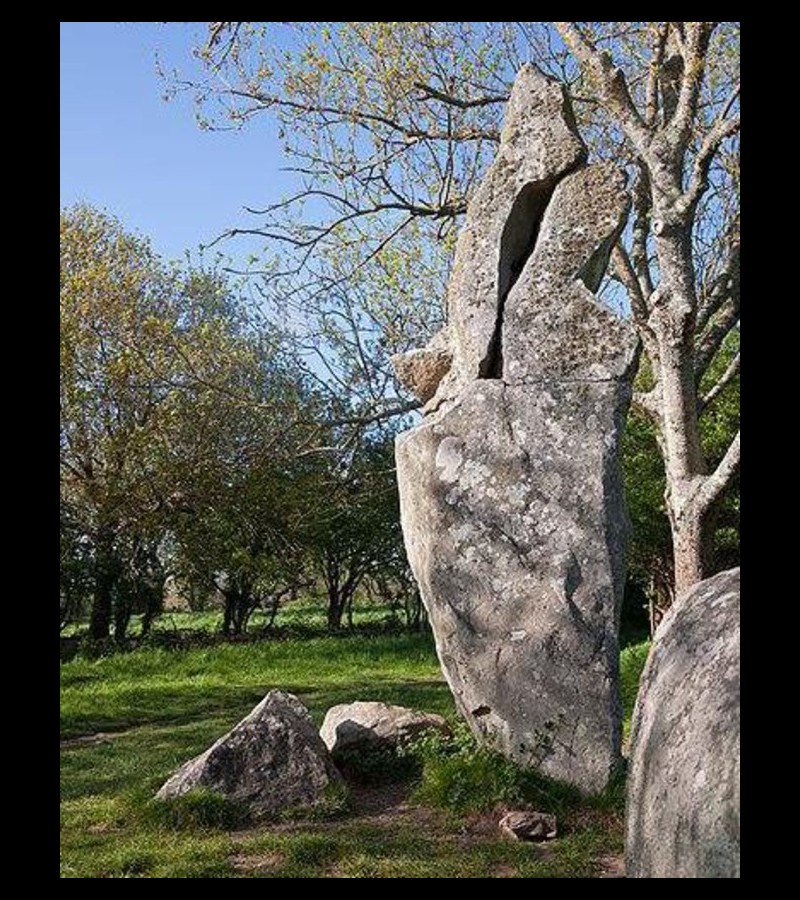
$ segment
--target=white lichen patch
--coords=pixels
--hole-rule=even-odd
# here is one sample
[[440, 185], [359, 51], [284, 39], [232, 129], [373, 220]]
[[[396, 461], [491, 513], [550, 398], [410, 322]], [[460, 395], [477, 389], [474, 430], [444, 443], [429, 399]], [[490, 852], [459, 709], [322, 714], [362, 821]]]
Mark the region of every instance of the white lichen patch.
[[441, 480], [448, 483], [452, 483], [458, 479], [458, 473], [463, 461], [462, 452], [463, 444], [460, 439], [450, 436], [442, 440], [437, 451], [435, 462]]

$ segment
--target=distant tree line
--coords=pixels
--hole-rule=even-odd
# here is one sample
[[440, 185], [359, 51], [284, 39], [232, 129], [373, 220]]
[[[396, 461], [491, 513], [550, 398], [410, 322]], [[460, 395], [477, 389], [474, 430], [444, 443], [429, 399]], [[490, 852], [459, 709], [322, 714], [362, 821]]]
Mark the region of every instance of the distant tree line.
[[368, 585], [372, 596], [409, 611], [409, 621], [419, 621], [419, 601], [404, 558], [393, 469], [393, 431], [380, 423], [356, 428], [345, 396], [335, 402], [285, 352], [278, 330], [252, 325], [249, 311], [218, 273], [167, 266], [154, 254], [146, 240], [130, 233], [115, 219], [86, 205], [61, 212], [61, 380], [60, 479], [61, 626], [86, 618], [92, 639], [125, 642], [132, 616], [139, 615], [144, 633], [162, 609], [167, 576], [198, 604], [214, 592], [223, 598], [222, 629], [227, 635], [243, 633], [255, 609], [269, 610], [273, 622], [281, 604], [313, 587], [326, 598], [328, 627], [334, 630], [351, 620], [356, 591]]

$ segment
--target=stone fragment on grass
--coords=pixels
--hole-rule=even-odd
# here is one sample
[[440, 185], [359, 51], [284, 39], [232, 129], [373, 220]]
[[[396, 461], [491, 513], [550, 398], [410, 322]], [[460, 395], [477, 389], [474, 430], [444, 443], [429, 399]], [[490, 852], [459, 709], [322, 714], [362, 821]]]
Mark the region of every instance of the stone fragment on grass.
[[382, 702], [367, 701], [359, 701], [332, 707], [327, 712], [319, 734], [335, 760], [352, 752], [394, 749], [425, 732], [432, 730], [448, 737], [452, 732], [447, 722], [442, 716]]
[[325, 802], [341, 785], [342, 780], [304, 705], [293, 695], [277, 689], [269, 692], [248, 716], [201, 754], [182, 765], [158, 791], [155, 798], [164, 800], [184, 794], [195, 788], [203, 787], [245, 807], [252, 818], [272, 817], [287, 809], [312, 808]]
[[513, 810], [506, 813], [500, 820], [498, 824], [501, 831], [515, 840], [522, 841], [544, 841], [554, 839], [557, 835], [557, 824], [555, 816], [550, 814], [527, 810]]

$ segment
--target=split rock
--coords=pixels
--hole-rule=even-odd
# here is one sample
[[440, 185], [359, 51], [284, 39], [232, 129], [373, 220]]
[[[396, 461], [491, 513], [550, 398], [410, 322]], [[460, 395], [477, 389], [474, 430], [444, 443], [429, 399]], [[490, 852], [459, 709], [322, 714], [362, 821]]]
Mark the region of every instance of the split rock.
[[618, 613], [624, 581], [627, 524], [619, 463], [622, 429], [630, 398], [638, 342], [631, 326], [604, 307], [594, 295], [630, 206], [622, 173], [610, 164], [585, 165], [586, 154], [563, 89], [532, 66], [524, 66], [515, 81], [496, 158], [470, 204], [457, 246], [447, 297], [447, 326], [430, 345], [439, 354], [446, 343], [452, 359], [420, 424], [397, 437], [396, 456], [403, 530], [408, 556], [431, 620], [440, 661], [459, 710], [477, 736], [512, 760], [590, 792], [605, 788], [620, 761], [621, 711], [618, 683]]

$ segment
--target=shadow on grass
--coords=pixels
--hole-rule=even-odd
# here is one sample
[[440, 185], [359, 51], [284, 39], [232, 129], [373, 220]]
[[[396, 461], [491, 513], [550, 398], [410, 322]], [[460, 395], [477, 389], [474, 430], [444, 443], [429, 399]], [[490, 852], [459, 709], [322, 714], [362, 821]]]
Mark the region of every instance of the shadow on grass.
[[[125, 718], [100, 716], [91, 712], [74, 718], [68, 734], [105, 732], [109, 737], [98, 742], [65, 746], [62, 750], [62, 800], [74, 799], [87, 795], [114, 796], [127, 787], [145, 785], [154, 790], [183, 762], [203, 751], [247, 714], [268, 689], [217, 688], [207, 695], [160, 686], [139, 694], [138, 704], [132, 703]], [[453, 713], [452, 699], [445, 683], [431, 680], [388, 682], [364, 682], [326, 688], [302, 684], [284, 684], [281, 688], [297, 695], [309, 707], [318, 725], [330, 706], [360, 699], [377, 700], [411, 706], [444, 714]]]
[[320, 724], [329, 706], [360, 700], [375, 700], [416, 707], [445, 715], [455, 710], [446, 682], [432, 679], [398, 681], [373, 679], [368, 681], [320, 687], [303, 682], [274, 684], [265, 683], [263, 687], [189, 685], [171, 685], [135, 686], [119, 690], [104, 712], [101, 704], [93, 705], [91, 694], [72, 702], [62, 713], [61, 738], [65, 740], [101, 732], [119, 732], [149, 724], [177, 726], [210, 716], [228, 716], [231, 727], [256, 705], [271, 688], [276, 687], [297, 695], [309, 708], [315, 721]]

